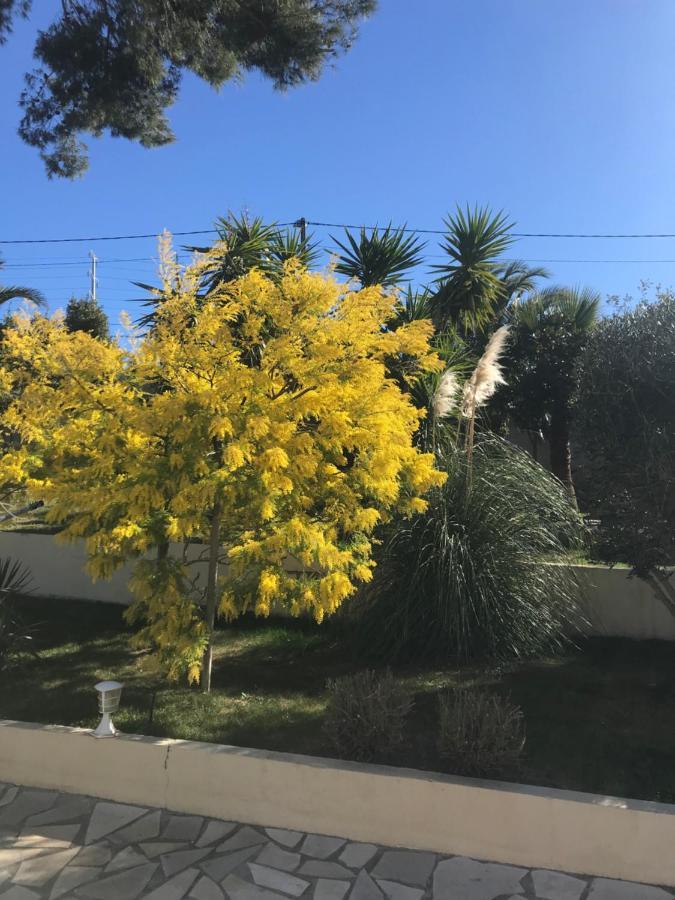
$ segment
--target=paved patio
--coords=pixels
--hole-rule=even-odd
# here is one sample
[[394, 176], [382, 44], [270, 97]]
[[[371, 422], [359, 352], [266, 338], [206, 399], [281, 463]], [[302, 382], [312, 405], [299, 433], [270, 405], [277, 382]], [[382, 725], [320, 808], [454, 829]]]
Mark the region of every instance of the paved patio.
[[0, 900], [56, 900], [75, 897], [84, 900], [183, 900], [418, 900], [617, 900], [674, 900], [675, 891], [599, 878], [585, 878], [549, 871], [528, 869], [430, 853], [386, 848], [330, 837], [246, 825], [72, 795], [0, 784]]

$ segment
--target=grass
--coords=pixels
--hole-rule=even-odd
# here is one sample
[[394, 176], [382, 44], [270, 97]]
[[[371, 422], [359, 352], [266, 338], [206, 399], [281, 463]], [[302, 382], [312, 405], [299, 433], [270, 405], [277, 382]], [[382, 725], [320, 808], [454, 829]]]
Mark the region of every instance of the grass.
[[[94, 682], [111, 676], [125, 682], [122, 708], [115, 721], [122, 731], [209, 741], [327, 756], [332, 755], [322, 729], [327, 679], [365, 667], [328, 630], [296, 622], [260, 624], [244, 622], [219, 630], [212, 695], [181, 685], [168, 685], [144, 670], [145, 654], [131, 651], [120, 608], [76, 601], [27, 599], [21, 603], [25, 619], [32, 624], [38, 656], [26, 657], [0, 675], [0, 718], [91, 727], [97, 722]], [[527, 737], [523, 764], [511, 780], [612, 795], [675, 802], [675, 656], [673, 644], [596, 638], [560, 656], [493, 668], [405, 666], [394, 672], [416, 697], [403, 750], [396, 755], [396, 764], [444, 772], [436, 747], [439, 692], [460, 682], [480, 683], [508, 693], [524, 709]]]

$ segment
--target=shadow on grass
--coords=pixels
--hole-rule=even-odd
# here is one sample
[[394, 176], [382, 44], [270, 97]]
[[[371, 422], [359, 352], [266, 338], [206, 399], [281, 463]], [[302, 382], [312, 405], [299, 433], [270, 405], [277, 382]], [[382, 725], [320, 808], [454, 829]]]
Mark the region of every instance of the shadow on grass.
[[[245, 620], [218, 630], [213, 692], [209, 696], [185, 685], [168, 685], [142, 669], [143, 655], [131, 651], [120, 608], [70, 601], [29, 600], [22, 607], [25, 617], [41, 624], [36, 636], [39, 658], [24, 658], [0, 678], [0, 717], [90, 727], [98, 721], [94, 684], [105, 677], [124, 681], [123, 705], [115, 721], [123, 731], [327, 756], [334, 755], [321, 729], [327, 697], [325, 680], [366, 667], [332, 631], [309, 622]], [[621, 796], [675, 802], [675, 654], [672, 644], [594, 638], [560, 656], [500, 666], [407, 665], [394, 671], [416, 699], [408, 724], [406, 745], [392, 762], [414, 768], [445, 771], [436, 749], [439, 694], [461, 682], [476, 683], [507, 694], [524, 709], [528, 737], [521, 768], [504, 776], [511, 780]]]

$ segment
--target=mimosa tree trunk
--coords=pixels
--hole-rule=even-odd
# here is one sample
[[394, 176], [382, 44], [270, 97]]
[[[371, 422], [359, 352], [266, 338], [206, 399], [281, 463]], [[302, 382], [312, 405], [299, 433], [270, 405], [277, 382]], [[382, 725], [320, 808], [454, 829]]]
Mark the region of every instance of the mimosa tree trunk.
[[561, 407], [554, 407], [551, 414], [550, 431], [549, 437], [550, 443], [550, 459], [552, 472], [565, 486], [572, 500], [576, 506], [576, 498], [572, 475], [571, 462], [572, 458], [571, 453], [569, 419], [568, 409]]
[[212, 659], [213, 653], [213, 636], [215, 625], [215, 618], [217, 602], [220, 542], [220, 535], [222, 519], [222, 504], [218, 500], [213, 508], [209, 544], [209, 556], [207, 577], [205, 618], [208, 638], [208, 642], [203, 660], [201, 678], [201, 687], [203, 691], [210, 692], [211, 686]]

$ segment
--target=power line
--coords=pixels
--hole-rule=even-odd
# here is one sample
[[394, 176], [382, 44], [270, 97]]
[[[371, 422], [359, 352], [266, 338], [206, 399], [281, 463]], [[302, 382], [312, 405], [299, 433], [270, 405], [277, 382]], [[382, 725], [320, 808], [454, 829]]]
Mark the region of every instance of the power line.
[[[592, 239], [626, 239], [649, 238], [675, 238], [675, 233], [547, 233], [525, 232], [510, 232], [512, 237], [523, 238], [569, 238]], [[368, 231], [377, 228], [382, 229], [383, 226], [371, 226], [340, 223], [334, 223], [306, 220], [306, 224], [317, 227], [341, 228], [351, 230], [359, 230], [363, 228]], [[437, 234], [444, 235], [448, 232], [443, 229], [431, 229], [404, 226], [396, 229], [404, 232], [422, 234]]]
[[[585, 239], [675, 239], [675, 233], [583, 233], [577, 232], [567, 233], [545, 232], [511, 232], [512, 236], [519, 238]], [[30, 239], [0, 239], [1, 245], [22, 245], [76, 243], [104, 241], [116, 241], [158, 238], [158, 233], [111, 235], [106, 236]], [[292, 226], [299, 227], [301, 222], [314, 227], [341, 228], [351, 230], [372, 230], [376, 227], [382, 228], [382, 226], [317, 221], [300, 219], [291, 222], [275, 223], [282, 227]], [[447, 232], [443, 229], [436, 229], [402, 226], [399, 230], [410, 233], [443, 235]], [[218, 229], [201, 229], [170, 232], [175, 236], [184, 236], [216, 234]]]
[[[112, 241], [157, 238], [157, 233], [150, 234], [136, 234], [107, 236], [87, 237], [65, 238], [0, 240], [0, 244], [8, 245], [29, 244], [46, 244], [69, 243], [104, 241]], [[201, 230], [181, 231], [171, 232], [172, 235], [179, 236], [185, 236], [217, 233], [215, 229], [205, 229]]]
[[[3, 270], [7, 269], [22, 268], [55, 268], [80, 267], [88, 262], [88, 257], [72, 258], [72, 257], [63, 262], [55, 261], [17, 262], [8, 262], [3, 265]], [[106, 265], [130, 262], [156, 262], [158, 257], [146, 257], [98, 259], [98, 263]], [[183, 255], [179, 253], [178, 256]]]

